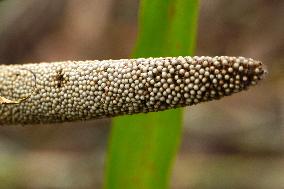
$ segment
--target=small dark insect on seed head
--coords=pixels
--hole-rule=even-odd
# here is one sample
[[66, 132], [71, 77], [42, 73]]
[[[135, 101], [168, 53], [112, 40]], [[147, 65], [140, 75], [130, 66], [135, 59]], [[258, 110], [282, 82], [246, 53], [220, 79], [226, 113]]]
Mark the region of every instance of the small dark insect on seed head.
[[64, 76], [62, 72], [64, 70], [60, 69], [56, 71], [55, 81], [57, 82], [57, 87], [60, 88], [61, 88], [63, 80], [64, 80]]

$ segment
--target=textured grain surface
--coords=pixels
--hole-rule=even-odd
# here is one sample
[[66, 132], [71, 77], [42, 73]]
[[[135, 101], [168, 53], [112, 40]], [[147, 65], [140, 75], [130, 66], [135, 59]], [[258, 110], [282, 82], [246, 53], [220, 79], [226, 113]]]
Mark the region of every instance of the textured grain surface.
[[94, 119], [104, 117], [112, 117], [125, 114], [144, 113], [192, 105], [220, 98], [246, 89], [251, 85], [255, 85], [263, 76], [264, 70], [261, 62], [242, 57], [230, 57], [223, 56], [219, 57], [182, 57], [148, 58], [94, 61], [73, 61], [20, 65], [0, 66], [0, 96], [11, 101], [19, 101], [19, 99], [27, 99], [18, 103], [0, 103], [0, 124], [26, 124], [59, 122]]

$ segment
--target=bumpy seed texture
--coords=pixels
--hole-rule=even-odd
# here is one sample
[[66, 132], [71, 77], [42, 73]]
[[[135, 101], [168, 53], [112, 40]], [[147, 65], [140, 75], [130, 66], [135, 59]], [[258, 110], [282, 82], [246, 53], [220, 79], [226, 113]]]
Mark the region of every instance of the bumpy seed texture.
[[[264, 71], [261, 62], [242, 57], [191, 57], [146, 58], [96, 61], [74, 61], [17, 65], [0, 65], [0, 95], [3, 101], [0, 105], [0, 125], [15, 124], [24, 124], [47, 123], [94, 119], [104, 117], [113, 117], [119, 115], [151, 112], [192, 105], [221, 98], [246, 89], [251, 85], [255, 85], [263, 77]], [[6, 103], [10, 101], [19, 103]]]

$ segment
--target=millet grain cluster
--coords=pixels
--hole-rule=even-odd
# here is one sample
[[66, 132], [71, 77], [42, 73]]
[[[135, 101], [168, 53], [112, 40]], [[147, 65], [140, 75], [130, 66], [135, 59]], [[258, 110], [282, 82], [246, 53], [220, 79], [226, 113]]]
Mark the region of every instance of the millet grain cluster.
[[251, 85], [255, 85], [263, 77], [264, 71], [262, 63], [249, 58], [220, 56], [221, 57], [187, 57], [146, 58], [96, 61], [73, 61], [33, 64], [13, 65], [0, 65], [0, 96], [10, 100], [26, 99], [21, 102], [12, 104], [4, 103], [0, 104], [0, 125], [15, 124], [24, 124], [47, 123], [94, 119], [104, 117], [113, 117], [118, 115], [153, 112], [173, 108], [188, 106], [207, 101], [218, 99], [246, 89]]

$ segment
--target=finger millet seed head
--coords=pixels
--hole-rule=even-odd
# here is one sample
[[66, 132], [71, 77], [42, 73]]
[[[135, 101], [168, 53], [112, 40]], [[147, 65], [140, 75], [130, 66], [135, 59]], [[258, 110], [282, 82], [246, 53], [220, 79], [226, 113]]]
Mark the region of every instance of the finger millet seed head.
[[152, 112], [192, 105], [221, 98], [246, 89], [250, 86], [255, 84], [262, 79], [265, 72], [261, 62], [249, 58], [220, 56], [221, 57], [191, 57], [146, 58], [96, 61], [73, 61], [16, 65], [0, 65], [0, 97], [11, 100], [26, 99], [18, 103], [6, 103], [0, 99], [0, 125], [15, 124], [24, 124], [47, 123], [94, 119], [105, 117], [112, 117], [120, 115]]

